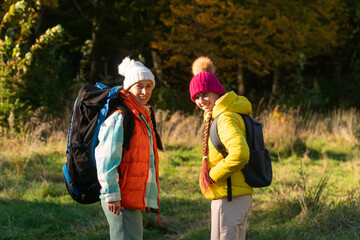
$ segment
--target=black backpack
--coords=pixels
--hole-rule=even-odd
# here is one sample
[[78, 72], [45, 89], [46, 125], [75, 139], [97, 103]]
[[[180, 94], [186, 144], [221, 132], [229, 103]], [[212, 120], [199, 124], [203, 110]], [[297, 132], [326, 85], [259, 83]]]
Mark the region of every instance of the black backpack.
[[90, 84], [85, 85], [80, 89], [73, 108], [68, 136], [67, 149], [67, 161], [63, 166], [63, 172], [66, 187], [71, 197], [76, 201], [83, 204], [88, 204], [98, 202], [101, 187], [97, 178], [96, 161], [95, 163], [94, 152], [98, 142], [98, 135], [101, 124], [105, 121], [106, 117], [116, 110], [121, 110], [124, 114], [124, 137], [123, 150], [127, 147], [131, 137], [134, 127], [134, 121], [132, 113], [128, 108], [124, 106], [122, 99], [119, 95], [119, 90], [121, 86], [111, 88], [97, 82], [96, 85]]
[[[242, 170], [243, 174], [244, 174], [246, 183], [250, 186], [256, 188], [270, 186], [272, 179], [272, 170], [271, 159], [269, 151], [265, 148], [263, 136], [262, 125], [247, 115], [241, 114], [245, 124], [246, 130], [246, 137], [247, 143], [249, 147], [250, 153], [250, 158], [248, 164], [246, 164]], [[223, 155], [224, 159], [228, 154], [225, 147], [221, 141], [218, 135], [217, 128], [217, 122], [220, 115], [214, 119], [211, 125], [210, 130], [210, 137], [211, 141], [218, 152], [219, 152]], [[227, 180], [228, 188], [228, 199], [230, 202], [232, 198], [231, 185], [231, 180], [230, 176]]]

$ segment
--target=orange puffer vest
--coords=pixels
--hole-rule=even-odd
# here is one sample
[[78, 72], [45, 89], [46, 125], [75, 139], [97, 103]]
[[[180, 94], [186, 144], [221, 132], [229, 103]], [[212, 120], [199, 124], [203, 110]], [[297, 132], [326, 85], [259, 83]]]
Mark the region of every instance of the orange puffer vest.
[[[149, 171], [150, 145], [149, 147], [150, 142], [147, 128], [145, 123], [140, 117], [139, 112], [144, 116], [147, 122], [152, 128], [153, 147], [155, 158], [156, 179], [158, 191], [160, 191], [158, 177], [159, 176], [157, 144], [149, 112], [142, 106], [134, 100], [128, 92], [122, 89], [120, 92], [125, 104], [134, 115], [134, 130], [127, 149], [124, 149], [124, 153], [120, 165], [120, 173], [119, 183], [121, 194], [121, 203], [124, 208], [131, 209], [139, 209], [144, 211], [146, 207], [144, 199], [146, 191], [146, 185]], [[159, 193], [158, 195], [158, 207], [159, 205]]]

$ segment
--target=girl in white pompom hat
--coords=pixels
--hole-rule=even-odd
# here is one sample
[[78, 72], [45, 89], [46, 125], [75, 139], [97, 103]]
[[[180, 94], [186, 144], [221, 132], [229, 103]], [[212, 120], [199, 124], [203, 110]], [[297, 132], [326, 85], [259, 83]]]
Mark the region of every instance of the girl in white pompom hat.
[[120, 91], [120, 96], [125, 106], [130, 110], [134, 117], [134, 129], [128, 146], [125, 150], [122, 147], [124, 132], [123, 126], [124, 117], [124, 113], [119, 110], [111, 114], [100, 127], [99, 136], [99, 143], [95, 150], [95, 156], [99, 181], [101, 186], [100, 197], [102, 207], [110, 227], [110, 239], [143, 239], [143, 232], [142, 211], [149, 211], [159, 213], [159, 172], [158, 163], [159, 159], [157, 149], [162, 150], [162, 145], [159, 136], [156, 131], [156, 124], [153, 111], [148, 103], [151, 97], [152, 91], [155, 86], [155, 78], [151, 71], [140, 62], [131, 59], [126, 57], [118, 67], [119, 73], [125, 77], [123, 87]]

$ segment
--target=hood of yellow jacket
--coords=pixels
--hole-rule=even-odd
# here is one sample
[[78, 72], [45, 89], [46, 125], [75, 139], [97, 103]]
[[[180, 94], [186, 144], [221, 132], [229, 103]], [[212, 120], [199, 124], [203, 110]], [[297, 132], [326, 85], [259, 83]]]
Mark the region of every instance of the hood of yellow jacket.
[[[237, 95], [234, 91], [230, 91], [219, 98], [216, 103], [212, 111], [212, 118], [215, 118], [219, 115], [224, 112], [232, 112], [242, 114], [250, 114], [252, 111], [252, 106], [250, 102], [246, 97]], [[204, 113], [206, 120], [206, 115], [209, 113], [207, 112]]]

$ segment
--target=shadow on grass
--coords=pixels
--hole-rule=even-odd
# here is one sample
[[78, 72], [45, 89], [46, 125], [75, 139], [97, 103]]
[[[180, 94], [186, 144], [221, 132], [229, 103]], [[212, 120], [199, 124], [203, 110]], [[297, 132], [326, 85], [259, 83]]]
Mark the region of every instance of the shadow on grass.
[[303, 157], [305, 153], [309, 159], [317, 161], [320, 160], [321, 160], [324, 158], [332, 159], [333, 160], [338, 161], [345, 162], [349, 156], [349, 155], [345, 153], [341, 153], [329, 150], [328, 150], [324, 152], [323, 153], [315, 149], [311, 148], [308, 148], [304, 151], [297, 151], [295, 152], [297, 157]]
[[308, 148], [307, 150], [307, 154], [310, 159], [315, 160], [320, 160], [324, 158], [331, 159], [337, 161], [345, 162], [349, 156], [345, 153], [341, 153], [329, 150], [328, 150], [323, 153], [319, 152], [319, 151], [314, 149]]
[[37, 239], [104, 239], [108, 238], [106, 218], [103, 215], [101, 208], [98, 204], [88, 205], [62, 204], [45, 202], [14, 200], [2, 200], [0, 202], [0, 210], [1, 214], [0, 221], [2, 235], [0, 239], [29, 239], [27, 240]]
[[[164, 236], [165, 237], [160, 239], [203, 239], [194, 236], [204, 235], [204, 227], [208, 227], [210, 223], [210, 201], [204, 199], [198, 200], [185, 199], [180, 197], [170, 197], [164, 196], [160, 198], [160, 225], [154, 224], [156, 221], [149, 221], [149, 216], [144, 214], [144, 227], [148, 230], [152, 228], [159, 229], [163, 232]], [[205, 235], [209, 234], [209, 231], [205, 231]]]
[[[37, 201], [9, 200], [0, 199], [0, 231], [2, 234], [1, 239], [22, 239], [26, 240], [49, 239], [109, 239], [108, 228], [108, 224], [101, 207], [99, 203], [88, 205], [83, 205], [75, 203], [69, 203], [65, 204]], [[171, 239], [179, 239], [186, 236], [184, 239], [205, 239], [200, 237], [209, 232], [204, 230], [204, 226], [207, 227], [209, 216], [208, 202], [195, 201], [164, 197], [161, 201], [160, 226], [157, 222], [158, 218], [157, 214], [143, 212], [144, 226], [144, 239], [152, 240]]]
[[192, 151], [194, 148], [194, 146], [189, 144], [178, 144], [180, 143], [176, 144], [168, 145], [166, 147], [166, 151], [178, 151], [176, 150], [185, 151]]
[[291, 201], [292, 200], [284, 200], [280, 202], [274, 202], [273, 207], [270, 209], [260, 209], [256, 208], [256, 207], [252, 209], [252, 213], [250, 218], [249, 221], [254, 224], [268, 224], [268, 223], [272, 225], [283, 224], [291, 221], [298, 216], [301, 212], [301, 207], [299, 201], [295, 200]]
[[327, 158], [342, 162], [346, 162], [348, 157], [348, 155], [344, 153], [338, 153], [333, 151], [327, 150], [329, 151], [325, 151], [323, 155]]
[[352, 239], [359, 239], [360, 235], [360, 227], [358, 223], [360, 222], [360, 212], [358, 204], [353, 204], [346, 202], [337, 205], [329, 204], [322, 204], [316, 208], [309, 208], [306, 212], [302, 211], [299, 200], [295, 199], [291, 201], [287, 200], [274, 203], [273, 207], [268, 209], [253, 209], [249, 221], [249, 229], [247, 239], [329, 239], [333, 240]]
[[24, 172], [26, 179], [32, 180], [43, 181], [44, 179], [51, 182], [59, 183], [64, 181], [62, 173], [62, 162], [61, 160], [65, 158], [64, 155], [66, 154], [58, 153], [53, 153], [51, 154], [36, 154], [32, 156], [29, 160], [27, 164], [26, 171]]

